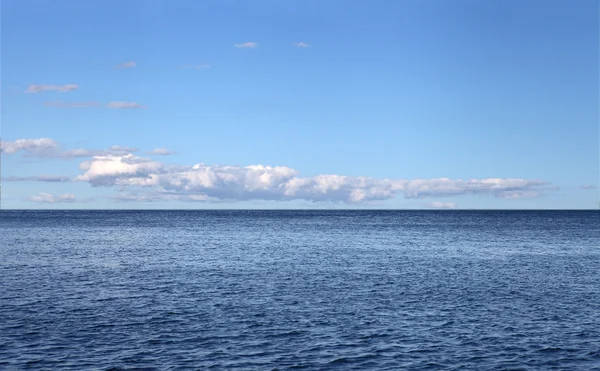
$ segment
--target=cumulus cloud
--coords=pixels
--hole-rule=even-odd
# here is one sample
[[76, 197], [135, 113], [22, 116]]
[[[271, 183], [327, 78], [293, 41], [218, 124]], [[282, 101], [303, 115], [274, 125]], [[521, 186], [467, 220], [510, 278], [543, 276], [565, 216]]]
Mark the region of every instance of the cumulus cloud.
[[64, 194], [59, 196], [55, 196], [51, 194], [42, 192], [37, 195], [29, 197], [29, 201], [41, 203], [58, 203], [75, 202], [75, 195], [71, 194]]
[[[359, 203], [385, 200], [400, 196], [409, 199], [471, 195], [486, 195], [505, 198], [521, 198], [539, 195], [546, 183], [538, 180], [488, 178], [488, 179], [454, 180], [446, 178], [405, 180], [378, 179], [366, 177], [353, 177], [331, 174], [324, 174], [311, 177], [300, 177], [298, 171], [289, 167], [256, 165], [246, 166], [225, 166], [198, 164], [191, 166], [174, 166], [128, 154], [124, 156], [98, 156], [81, 164], [80, 169], [84, 172], [74, 180], [88, 182], [93, 186], [116, 187], [123, 189], [130, 187], [145, 188], [154, 193], [153, 199], [157, 199], [156, 193], [162, 198], [181, 199], [192, 195], [202, 200], [300, 200], [334, 202]], [[430, 207], [452, 207], [452, 203], [431, 203]]]
[[37, 85], [33, 84], [35, 85], [30, 85], [25, 92], [28, 93], [37, 93], [45, 91], [52, 91], [65, 92], [75, 90], [79, 88], [79, 86], [75, 84], [67, 84], [62, 86], [52, 85]]
[[237, 48], [255, 48], [259, 45], [255, 42], [244, 42], [246, 43], [235, 44], [233, 45]]
[[95, 107], [99, 106], [99, 102], [66, 102], [54, 101], [52, 102], [44, 102], [44, 105], [52, 107], [63, 108], [78, 108], [91, 107]]
[[115, 65], [115, 69], [119, 69], [132, 68], [136, 67], [136, 63], [132, 61], [131, 62], [127, 62], [120, 64], [116, 66]]
[[430, 202], [425, 205], [426, 207], [434, 209], [456, 209], [457, 207], [458, 206], [454, 203], [448, 202]]
[[3, 181], [15, 182], [22, 181], [29, 181], [52, 182], [66, 182], [70, 181], [70, 178], [65, 176], [47, 175], [42, 175], [38, 176], [31, 176], [19, 177], [15, 176], [5, 177], [2, 178]]
[[137, 185], [142, 186], [153, 185], [158, 173], [163, 172], [165, 167], [162, 163], [136, 157], [132, 153], [124, 156], [115, 156], [111, 155], [105, 156], [97, 156], [92, 160], [84, 162], [80, 164], [80, 169], [86, 172], [78, 176], [73, 180], [77, 181], [86, 181], [95, 186], [130, 185]]
[[[422, 179], [381, 179], [328, 174], [304, 177], [296, 170], [285, 166], [268, 166], [262, 165], [234, 166], [209, 165], [201, 163], [192, 166], [167, 164], [149, 158], [133, 155], [139, 149], [120, 146], [113, 146], [103, 150], [81, 149], [61, 150], [55, 141], [46, 138], [28, 140], [22, 139], [11, 142], [0, 142], [2, 153], [10, 154], [22, 151], [31, 156], [63, 158], [90, 158], [79, 165], [81, 173], [72, 180], [80, 182], [86, 182], [95, 187], [114, 187], [121, 191], [120, 197], [122, 201], [154, 201], [165, 200], [194, 201], [237, 201], [254, 200], [277, 201], [305, 200], [311, 202], [325, 202], [357, 204], [365, 204], [400, 197], [408, 199], [421, 199], [470, 195], [481, 195], [509, 199], [521, 199], [543, 196], [547, 191], [557, 189], [540, 180], [489, 178], [468, 180], [444, 178]], [[41, 177], [13, 177], [12, 181], [38, 180], [43, 181], [63, 181], [58, 177]], [[431, 202], [423, 205], [430, 208], [454, 208], [455, 204], [447, 202]], [[148, 153], [156, 155], [167, 155], [173, 152], [165, 148], [156, 148]]]
[[600, 188], [599, 187], [595, 185], [591, 185], [591, 184], [589, 185], [582, 185], [581, 188], [587, 190], [596, 189]]
[[132, 109], [142, 108], [146, 107], [142, 105], [134, 102], [109, 102], [107, 105], [108, 108], [117, 109]]
[[177, 153], [174, 151], [172, 151], [165, 148], [156, 148], [148, 152], [148, 154], [155, 155], [171, 155]]
[[58, 151], [58, 143], [51, 139], [47, 138], [41, 138], [37, 139], [20, 139], [13, 141], [0, 141], [0, 152], [7, 154], [13, 154], [21, 151], [30, 156], [50, 156]]
[[297, 47], [302, 48], [310, 47], [310, 45], [306, 43], [302, 42], [297, 42], [292, 44]]

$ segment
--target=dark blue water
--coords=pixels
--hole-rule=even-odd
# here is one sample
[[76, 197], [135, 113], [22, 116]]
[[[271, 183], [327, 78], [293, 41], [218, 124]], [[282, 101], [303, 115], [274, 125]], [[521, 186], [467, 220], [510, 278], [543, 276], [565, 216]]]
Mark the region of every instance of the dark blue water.
[[124, 369], [133, 367], [149, 369], [272, 369], [305, 368], [310, 369], [589, 370], [600, 370], [600, 212], [397, 211], [1, 211], [0, 216], [0, 369]]

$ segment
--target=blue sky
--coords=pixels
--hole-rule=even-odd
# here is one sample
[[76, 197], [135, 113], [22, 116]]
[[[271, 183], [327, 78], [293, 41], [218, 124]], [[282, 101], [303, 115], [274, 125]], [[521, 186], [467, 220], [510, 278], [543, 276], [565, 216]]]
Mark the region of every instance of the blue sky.
[[[2, 208], [568, 208], [597, 208], [600, 165], [598, 1], [494, 1], [411, 1], [35, 1], [2, 1]], [[158, 148], [169, 150], [168, 155], [147, 153]]]

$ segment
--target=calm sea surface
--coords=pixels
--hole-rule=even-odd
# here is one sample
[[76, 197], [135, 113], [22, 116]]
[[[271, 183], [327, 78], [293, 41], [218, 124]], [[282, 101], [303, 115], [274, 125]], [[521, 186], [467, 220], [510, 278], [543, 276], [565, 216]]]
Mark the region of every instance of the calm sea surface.
[[600, 211], [530, 211], [524, 212], [474, 211], [0, 211], [0, 369], [207, 369], [310, 369], [437, 370], [600, 370]]

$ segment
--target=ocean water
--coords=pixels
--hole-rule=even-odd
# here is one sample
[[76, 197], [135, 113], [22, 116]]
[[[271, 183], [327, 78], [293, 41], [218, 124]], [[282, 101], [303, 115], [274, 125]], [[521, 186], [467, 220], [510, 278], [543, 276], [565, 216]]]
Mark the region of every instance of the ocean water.
[[600, 211], [0, 211], [0, 369], [199, 369], [282, 370], [286, 369], [459, 370], [600, 370]]

